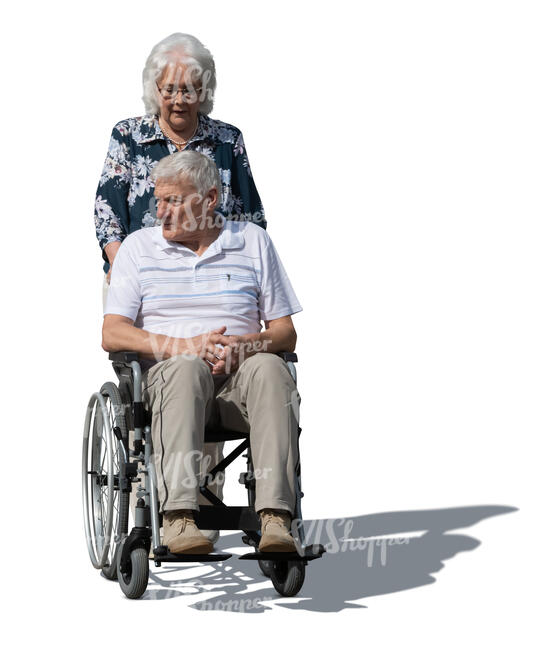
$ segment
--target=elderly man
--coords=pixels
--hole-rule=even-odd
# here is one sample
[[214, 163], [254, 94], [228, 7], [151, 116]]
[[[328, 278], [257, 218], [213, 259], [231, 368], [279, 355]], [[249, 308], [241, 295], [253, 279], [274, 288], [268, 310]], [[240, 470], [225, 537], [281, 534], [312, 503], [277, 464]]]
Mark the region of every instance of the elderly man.
[[154, 169], [157, 215], [162, 225], [137, 231], [126, 237], [115, 260], [103, 325], [103, 348], [107, 351], [129, 350], [138, 352], [143, 360], [144, 398], [152, 414], [152, 432], [160, 504], [163, 511], [164, 542], [173, 553], [208, 553], [214, 546], [196, 527], [192, 512], [198, 509], [200, 463], [204, 429], [208, 422], [249, 433], [256, 483], [256, 510], [261, 518], [260, 551], [295, 551], [295, 545], [289, 529], [295, 502], [294, 476], [298, 458], [298, 393], [284, 361], [274, 353], [295, 350], [296, 334], [290, 315], [302, 310], [268, 233], [252, 223], [227, 220], [214, 212], [220, 201], [220, 177], [216, 165], [201, 153], [185, 150], [162, 159]]

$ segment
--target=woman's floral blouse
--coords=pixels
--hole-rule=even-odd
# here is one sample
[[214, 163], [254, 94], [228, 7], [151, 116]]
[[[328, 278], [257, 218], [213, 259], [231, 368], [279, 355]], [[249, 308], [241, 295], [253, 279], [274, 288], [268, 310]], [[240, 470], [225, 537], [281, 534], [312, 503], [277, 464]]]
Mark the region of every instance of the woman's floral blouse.
[[[95, 223], [97, 238], [102, 251], [109, 242], [121, 241], [130, 233], [141, 228], [156, 225], [156, 212], [153, 195], [154, 183], [149, 176], [156, 162], [178, 149], [163, 135], [156, 116], [148, 115], [120, 121], [113, 129], [106, 159], [98, 187], [95, 204]], [[184, 148], [203, 153], [214, 160], [220, 172], [222, 189], [221, 202], [217, 211], [226, 217], [250, 220], [266, 229], [266, 224], [263, 207], [252, 176], [242, 134], [237, 128], [199, 113], [197, 130]], [[108, 271], [107, 261], [103, 270]]]

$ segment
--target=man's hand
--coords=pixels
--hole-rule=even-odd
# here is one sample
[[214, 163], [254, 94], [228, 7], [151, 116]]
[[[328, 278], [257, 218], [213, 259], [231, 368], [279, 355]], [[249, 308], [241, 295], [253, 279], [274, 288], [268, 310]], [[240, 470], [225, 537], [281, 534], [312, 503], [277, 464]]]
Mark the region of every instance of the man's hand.
[[252, 340], [248, 336], [230, 335], [224, 335], [227, 326], [222, 326], [218, 329], [187, 339], [173, 339], [167, 356], [173, 356], [181, 354], [190, 354], [198, 356], [207, 362], [213, 375], [230, 374], [236, 371], [241, 363], [250, 356], [263, 349], [263, 345]]
[[104, 251], [109, 261], [110, 267], [107, 273], [106, 280], [109, 285], [110, 282], [111, 272], [116, 255], [122, 243], [118, 241], [113, 241], [115, 242], [111, 242], [105, 246]]
[[205, 360], [211, 368], [213, 374], [223, 374], [225, 371], [225, 360], [229, 354], [220, 343], [227, 326], [221, 326], [220, 328], [188, 339], [177, 339], [180, 343], [179, 348], [176, 354], [193, 354]]
[[213, 337], [213, 341], [221, 346], [221, 352], [218, 354], [221, 358], [213, 369], [213, 374], [230, 374], [236, 371], [241, 364], [245, 359], [259, 351], [258, 346], [246, 336], [234, 335], [223, 335], [223, 333]]
[[226, 335], [222, 333], [211, 338], [211, 343], [222, 345], [223, 351], [217, 355], [222, 358], [213, 366], [212, 374], [230, 374], [236, 371], [241, 364], [249, 357], [259, 352], [275, 353], [279, 352], [294, 351], [296, 342], [296, 333], [290, 316], [286, 316], [264, 322], [267, 329], [263, 332], [242, 335]]

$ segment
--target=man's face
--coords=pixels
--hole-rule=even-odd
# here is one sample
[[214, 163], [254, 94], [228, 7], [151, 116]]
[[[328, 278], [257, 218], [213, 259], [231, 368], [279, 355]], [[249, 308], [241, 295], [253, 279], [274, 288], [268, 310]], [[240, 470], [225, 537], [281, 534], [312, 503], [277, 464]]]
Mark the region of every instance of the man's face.
[[194, 185], [188, 180], [176, 180], [157, 179], [154, 194], [157, 201], [157, 217], [162, 223], [162, 234], [167, 240], [181, 242], [192, 241], [199, 238], [199, 236], [212, 222], [211, 216], [215, 207], [217, 194], [215, 189], [210, 190], [205, 197], [201, 196]]

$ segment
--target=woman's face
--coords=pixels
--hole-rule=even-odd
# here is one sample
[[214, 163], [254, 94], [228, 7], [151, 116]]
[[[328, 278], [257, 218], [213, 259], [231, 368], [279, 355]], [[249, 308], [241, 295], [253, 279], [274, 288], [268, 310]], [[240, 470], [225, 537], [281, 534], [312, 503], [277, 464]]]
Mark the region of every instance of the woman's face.
[[193, 81], [191, 68], [183, 64], [178, 63], [166, 66], [157, 82], [160, 95], [160, 115], [169, 126], [176, 132], [187, 131], [196, 123], [200, 100], [202, 85], [201, 81]]

